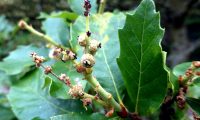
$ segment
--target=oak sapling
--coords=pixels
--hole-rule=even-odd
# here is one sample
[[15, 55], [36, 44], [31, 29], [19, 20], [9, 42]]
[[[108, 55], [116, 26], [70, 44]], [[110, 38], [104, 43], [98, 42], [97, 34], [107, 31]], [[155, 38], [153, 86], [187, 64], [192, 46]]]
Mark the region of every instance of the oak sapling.
[[[166, 112], [168, 108], [177, 109], [183, 111], [190, 105], [192, 109], [194, 120], [199, 119], [198, 115], [200, 106], [197, 109], [194, 104], [199, 102], [188, 102], [188, 93], [190, 92], [190, 88], [200, 79], [200, 61], [194, 61], [182, 72], [178, 71], [179, 75], [173, 73], [168, 70], [165, 61], [166, 55], [160, 44], [164, 31], [160, 26], [160, 17], [159, 13], [155, 11], [155, 6], [153, 0], [143, 0], [139, 6], [135, 11], [133, 15], [123, 13], [122, 17], [126, 18], [125, 23], [122, 19], [123, 29], [119, 28], [117, 35], [110, 40], [110, 37], [114, 36], [116, 32], [113, 28], [111, 29], [109, 25], [114, 24], [110, 21], [114, 18], [114, 14], [103, 22], [97, 25], [92, 23], [100, 22], [98, 20], [108, 16], [112, 13], [103, 13], [105, 8], [106, 0], [101, 0], [98, 13], [97, 15], [92, 15], [91, 12], [93, 6], [92, 1], [84, 0], [82, 5], [83, 9], [81, 19], [85, 27], [86, 28], [80, 28], [80, 31], [76, 30], [70, 33], [70, 39], [75, 39], [75, 41], [70, 40], [68, 47], [62, 44], [56, 42], [51, 37], [36, 30], [30, 25], [29, 25], [23, 20], [19, 21], [18, 26], [22, 29], [27, 30], [40, 37], [49, 45], [48, 49], [50, 49], [49, 58], [46, 58], [34, 52], [30, 54], [36, 67], [41, 67], [45, 75], [50, 77], [52, 76], [62, 83], [65, 87], [65, 95], [69, 95], [70, 99], [77, 99], [83, 102], [81, 103], [87, 111], [89, 107], [94, 112], [98, 112], [108, 118], [111, 117], [118, 117], [127, 119], [140, 120], [143, 118], [147, 118], [158, 111], [160, 115]], [[59, 66], [59, 70], [63, 70], [59, 74], [57, 73], [54, 65], [49, 65], [49, 63], [45, 63], [50, 58], [58, 63], [60, 62], [65, 65]], [[61, 90], [59, 85], [49, 87], [50, 95], [53, 89], [57, 90], [54, 94], [59, 94]], [[120, 50], [114, 53], [115, 43], [118, 48], [120, 45]], [[119, 39], [119, 43], [109, 42], [114, 39]], [[65, 67], [72, 67], [67, 71], [61, 69]], [[110, 60], [106, 59], [112, 54], [116, 54], [113, 58], [113, 55]], [[121, 79], [122, 82], [117, 83], [115, 79]], [[75, 77], [69, 72], [73, 71], [73, 74], [77, 74]], [[97, 106], [101, 106], [101, 110], [97, 110]], [[87, 90], [86, 88], [83, 81], [87, 83]], [[81, 79], [80, 83], [74, 79]], [[168, 94], [166, 93], [167, 89], [171, 92]], [[99, 64], [102, 60], [104, 64]], [[107, 43], [111, 46], [106, 47]], [[53, 81], [48, 83], [52, 85]], [[175, 76], [172, 80], [171, 76]], [[106, 83], [104, 79], [108, 80]], [[97, 31], [100, 33], [95, 33]]]

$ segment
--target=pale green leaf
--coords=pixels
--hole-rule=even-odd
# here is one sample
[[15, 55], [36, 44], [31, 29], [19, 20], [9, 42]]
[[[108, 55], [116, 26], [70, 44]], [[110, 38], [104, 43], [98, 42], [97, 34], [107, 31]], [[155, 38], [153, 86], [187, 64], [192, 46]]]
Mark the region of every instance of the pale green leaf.
[[42, 28], [48, 36], [50, 36], [53, 40], [59, 44], [68, 45], [67, 41], [69, 40], [69, 31], [68, 26], [65, 20], [66, 19], [60, 18], [49, 18], [45, 20], [42, 24]]

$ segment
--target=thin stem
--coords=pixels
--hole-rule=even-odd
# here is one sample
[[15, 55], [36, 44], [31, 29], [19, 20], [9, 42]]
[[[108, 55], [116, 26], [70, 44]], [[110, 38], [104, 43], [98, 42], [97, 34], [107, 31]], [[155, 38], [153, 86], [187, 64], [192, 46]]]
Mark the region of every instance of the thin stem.
[[90, 31], [89, 20], [89, 14], [86, 18], [86, 32]]
[[110, 93], [109, 93], [103, 88], [102, 87], [95, 77], [92, 76], [92, 74], [86, 74], [85, 76], [86, 80], [90, 83], [93, 88], [94, 89], [95, 89], [97, 93], [100, 93], [98, 94], [102, 97], [103, 101], [107, 101], [107, 103], [108, 103], [113, 107], [114, 107], [116, 111], [121, 111], [121, 109], [120, 104], [118, 104]]
[[98, 13], [101, 14], [103, 13], [106, 5], [106, 0], [101, 0], [100, 3], [99, 9]]
[[33, 34], [42, 38], [43, 38], [44, 41], [53, 45], [57, 47], [59, 47], [65, 49], [67, 48], [63, 46], [58, 44], [59, 43], [57, 43], [50, 37], [36, 30], [31, 26], [29, 25], [24, 21], [22, 21], [23, 23], [23, 28], [27, 30]]

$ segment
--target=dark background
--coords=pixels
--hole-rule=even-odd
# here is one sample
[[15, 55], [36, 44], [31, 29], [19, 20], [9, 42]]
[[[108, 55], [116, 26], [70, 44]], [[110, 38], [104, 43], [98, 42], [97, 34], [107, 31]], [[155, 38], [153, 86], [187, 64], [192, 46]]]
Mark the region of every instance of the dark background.
[[[165, 36], [162, 42], [163, 49], [168, 52], [167, 63], [170, 67], [172, 67], [182, 62], [196, 60], [200, 60], [200, 0], [155, 0], [157, 10], [159, 10], [161, 14], [161, 23], [165, 30]], [[25, 18], [38, 29], [40, 28], [41, 22], [40, 20], [36, 19], [40, 12], [45, 12], [50, 13], [53, 11], [66, 10], [70, 10], [66, 0], [0, 0], [0, 16], [7, 19], [9, 24], [15, 26], [20, 19]], [[15, 31], [9, 32], [5, 35], [5, 31], [2, 32], [0, 28], [0, 60], [7, 55], [10, 51], [14, 49], [19, 45], [28, 44], [34, 40], [32, 39], [36, 39], [35, 36], [31, 36], [27, 34], [27, 35], [23, 33], [16, 28], [15, 27]], [[114, 11], [118, 10], [123, 11], [130, 11], [137, 7], [141, 0], [107, 0], [106, 11]], [[0, 21], [0, 27], [5, 24]]]

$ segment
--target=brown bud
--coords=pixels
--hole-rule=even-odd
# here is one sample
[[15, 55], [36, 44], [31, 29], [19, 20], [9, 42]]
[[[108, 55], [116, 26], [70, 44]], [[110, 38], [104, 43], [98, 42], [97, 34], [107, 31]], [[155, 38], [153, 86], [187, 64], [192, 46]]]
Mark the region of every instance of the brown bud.
[[89, 48], [90, 52], [93, 54], [99, 49], [97, 48], [101, 48], [101, 43], [96, 40], [94, 40], [94, 39], [90, 41]]
[[65, 52], [68, 54], [66, 55], [68, 55], [70, 60], [74, 60], [78, 58], [77, 57], [76, 54], [69, 50]]
[[27, 24], [24, 20], [20, 20], [18, 23], [18, 25], [21, 29], [25, 29], [25, 28]]
[[112, 116], [114, 112], [114, 108], [111, 108], [106, 114], [105, 116], [107, 117], [111, 117]]
[[71, 86], [70, 78], [65, 74], [61, 74], [59, 77], [59, 80], [64, 81], [64, 82], [67, 86]]
[[68, 95], [69, 93], [71, 97], [74, 98], [79, 98], [83, 96], [84, 94], [83, 89], [81, 85], [75, 85], [71, 87], [68, 93]]
[[176, 98], [177, 105], [180, 109], [184, 109], [185, 107], [186, 102], [185, 97], [185, 95], [184, 97], [186, 90], [185, 92], [185, 88], [180, 88], [179, 91], [178, 96]]
[[194, 73], [198, 76], [200, 76], [200, 72], [198, 72]]
[[84, 54], [81, 59], [81, 63], [84, 67], [89, 68], [93, 67], [95, 63], [95, 61], [94, 57], [90, 54]]
[[83, 106], [87, 106], [91, 104], [92, 104], [92, 99], [90, 98], [84, 98], [82, 99], [83, 105]]
[[78, 73], [82, 73], [86, 71], [86, 69], [83, 65], [82, 67], [82, 64], [77, 64], [76, 66], [76, 70]]
[[54, 48], [50, 51], [49, 56], [51, 58], [59, 60], [61, 58], [61, 54], [63, 50], [61, 49], [63, 48], [56, 48], [58, 47]]
[[31, 53], [31, 58], [32, 56], [34, 63], [35, 61], [36, 67], [40, 67], [41, 63], [43, 63], [45, 59], [43, 56], [39, 56], [35, 53]]
[[52, 72], [52, 70], [51, 66], [47, 66], [44, 71], [46, 75], [47, 74], [48, 74]]
[[182, 84], [183, 80], [183, 76], [181, 74], [178, 78], [179, 84]]
[[85, 47], [87, 43], [86, 39], [87, 41], [87, 35], [84, 33], [79, 36], [78, 37], [78, 41], [79, 45]]
[[196, 61], [192, 62], [193, 66], [197, 68], [200, 68], [200, 61]]

